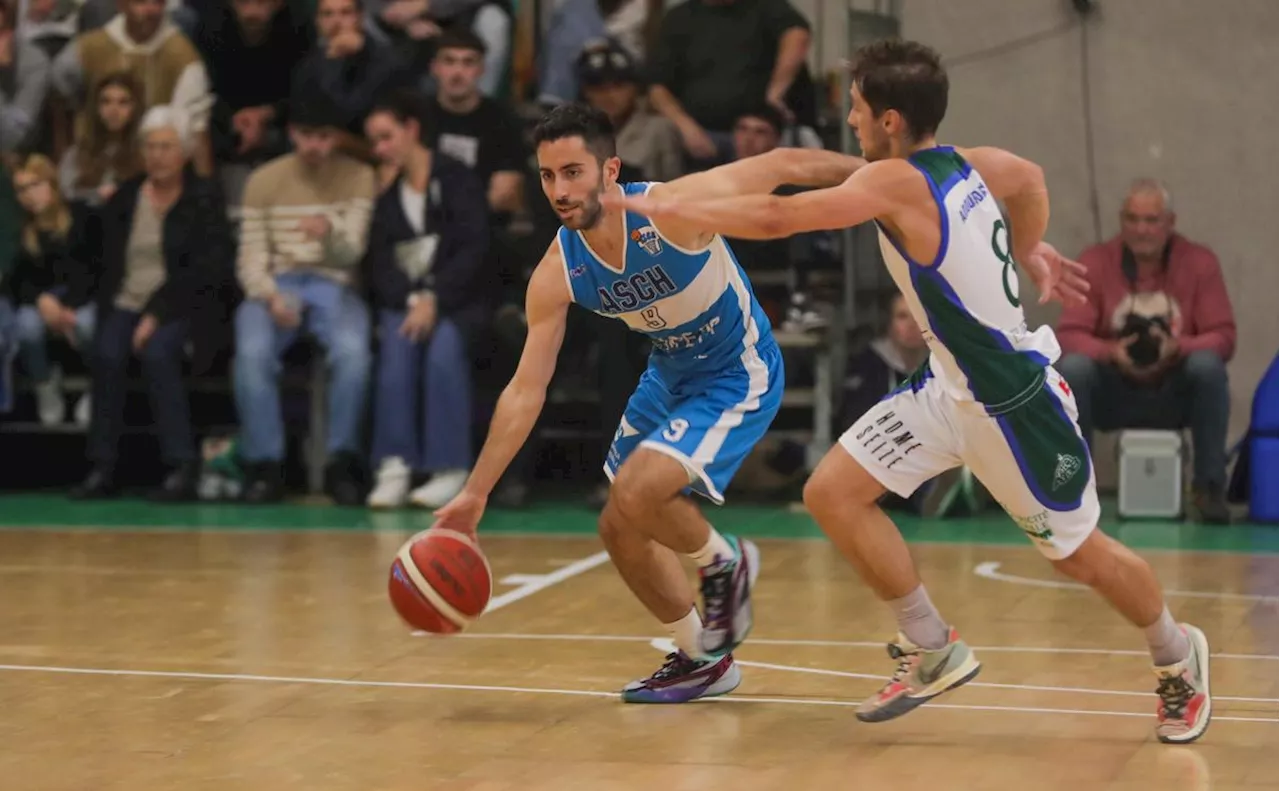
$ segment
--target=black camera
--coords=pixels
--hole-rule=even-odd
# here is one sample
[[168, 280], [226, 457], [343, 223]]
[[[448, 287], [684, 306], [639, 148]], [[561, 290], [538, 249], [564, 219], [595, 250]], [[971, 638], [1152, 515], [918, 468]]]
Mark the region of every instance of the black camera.
[[1128, 348], [1129, 356], [1137, 367], [1148, 367], [1157, 362], [1160, 356], [1161, 340], [1153, 331], [1156, 327], [1166, 335], [1170, 334], [1169, 323], [1162, 317], [1147, 317], [1134, 314], [1128, 314], [1119, 336], [1123, 338], [1137, 335], [1136, 339]]

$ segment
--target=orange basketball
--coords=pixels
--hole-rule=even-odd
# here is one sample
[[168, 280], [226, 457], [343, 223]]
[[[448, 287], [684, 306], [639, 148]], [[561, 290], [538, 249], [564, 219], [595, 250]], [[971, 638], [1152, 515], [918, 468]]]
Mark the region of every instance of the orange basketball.
[[432, 529], [413, 536], [400, 548], [391, 566], [388, 584], [388, 595], [395, 610], [406, 623], [417, 629], [438, 634], [449, 634], [461, 631], [484, 612], [492, 593], [492, 574], [487, 560], [475, 542], [469, 536], [452, 530]]

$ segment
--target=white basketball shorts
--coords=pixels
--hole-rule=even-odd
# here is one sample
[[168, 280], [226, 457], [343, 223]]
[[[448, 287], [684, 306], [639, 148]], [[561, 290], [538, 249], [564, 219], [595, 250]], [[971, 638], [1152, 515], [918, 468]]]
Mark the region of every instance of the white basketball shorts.
[[1100, 509], [1090, 455], [1075, 420], [1078, 415], [1075, 399], [1065, 381], [1050, 367], [1042, 388], [1024, 404], [1002, 415], [987, 415], [973, 403], [961, 404], [925, 368], [861, 417], [838, 441], [885, 488], [906, 499], [926, 481], [952, 468], [965, 464], [1046, 557], [1059, 560], [1071, 555], [1098, 524]]

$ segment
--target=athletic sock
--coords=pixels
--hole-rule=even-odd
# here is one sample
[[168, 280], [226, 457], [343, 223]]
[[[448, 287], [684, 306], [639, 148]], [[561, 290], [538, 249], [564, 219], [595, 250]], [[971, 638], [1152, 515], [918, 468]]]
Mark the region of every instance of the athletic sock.
[[922, 583], [915, 590], [903, 597], [886, 602], [895, 614], [900, 632], [911, 642], [922, 649], [935, 650], [945, 647], [948, 641], [950, 630], [931, 601]]
[[700, 568], [704, 568], [713, 564], [735, 558], [735, 551], [728, 541], [716, 531], [712, 526], [707, 543], [699, 550], [689, 555]]
[[1185, 633], [1175, 622], [1166, 606], [1155, 623], [1145, 628], [1144, 632], [1154, 664], [1158, 667], [1163, 667], [1176, 664], [1186, 659], [1190, 651], [1190, 643]]
[[664, 627], [678, 648], [686, 655], [692, 658], [700, 658], [703, 653], [700, 643], [700, 638], [703, 625], [698, 611], [695, 605], [686, 616], [672, 623], [664, 624]]

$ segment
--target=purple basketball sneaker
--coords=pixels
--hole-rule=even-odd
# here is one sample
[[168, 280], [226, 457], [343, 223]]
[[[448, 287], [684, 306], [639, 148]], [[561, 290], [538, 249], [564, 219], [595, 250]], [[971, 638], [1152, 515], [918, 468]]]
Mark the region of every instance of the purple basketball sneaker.
[[759, 572], [760, 552], [754, 543], [734, 536], [726, 535], [726, 539], [735, 550], [734, 557], [721, 559], [716, 563], [700, 570], [701, 586], [704, 608], [704, 627], [700, 638], [702, 651], [709, 657], [715, 658], [729, 655], [746, 639], [753, 625], [751, 593]]
[[642, 703], [665, 704], [681, 703], [705, 697], [713, 697], [726, 694], [737, 688], [741, 681], [741, 673], [730, 655], [721, 658], [702, 661], [693, 659], [678, 651], [667, 655], [664, 664], [649, 678], [630, 682], [622, 691], [622, 701], [629, 703]]

